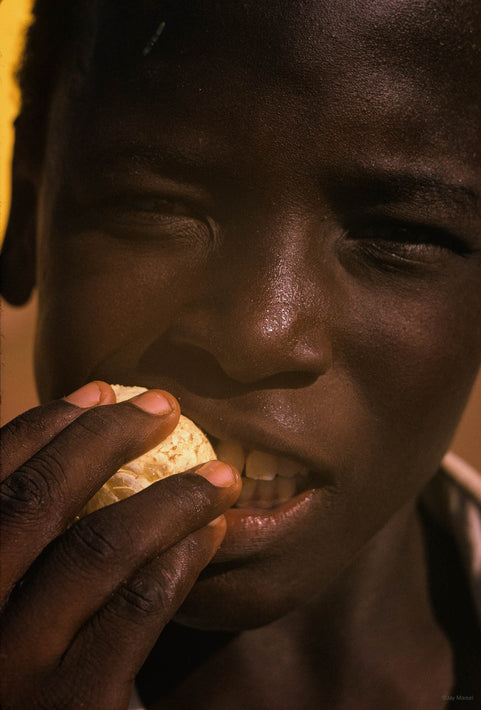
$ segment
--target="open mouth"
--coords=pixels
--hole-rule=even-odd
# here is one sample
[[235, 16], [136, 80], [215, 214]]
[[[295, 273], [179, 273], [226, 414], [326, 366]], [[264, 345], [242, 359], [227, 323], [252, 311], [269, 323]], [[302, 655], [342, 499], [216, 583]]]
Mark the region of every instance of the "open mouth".
[[242, 491], [234, 507], [239, 508], [254, 508], [267, 510], [278, 507], [308, 489], [309, 483], [308, 476], [309, 472], [308, 468], [291, 459], [257, 450], [247, 449], [237, 442], [222, 440], [213, 440], [212, 444], [218, 459], [232, 465], [242, 474]]

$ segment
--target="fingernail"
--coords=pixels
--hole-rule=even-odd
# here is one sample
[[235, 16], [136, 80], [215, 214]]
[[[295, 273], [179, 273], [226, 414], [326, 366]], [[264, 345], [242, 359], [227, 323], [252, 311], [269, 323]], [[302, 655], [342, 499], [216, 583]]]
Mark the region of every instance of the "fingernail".
[[165, 395], [165, 394], [158, 390], [149, 390], [129, 400], [129, 402], [144, 411], [159, 416], [165, 416], [173, 411], [173, 405]]
[[226, 520], [224, 515], [221, 515], [216, 518], [208, 523], [207, 527], [215, 528], [225, 526], [226, 524]]
[[62, 399], [74, 405], [82, 408], [86, 408], [94, 406], [99, 403], [101, 396], [101, 392], [96, 382], [90, 382]]
[[203, 465], [194, 472], [204, 477], [212, 484], [219, 487], [228, 487], [233, 486], [236, 480], [236, 475], [233, 469], [227, 464], [218, 460], [213, 460]]

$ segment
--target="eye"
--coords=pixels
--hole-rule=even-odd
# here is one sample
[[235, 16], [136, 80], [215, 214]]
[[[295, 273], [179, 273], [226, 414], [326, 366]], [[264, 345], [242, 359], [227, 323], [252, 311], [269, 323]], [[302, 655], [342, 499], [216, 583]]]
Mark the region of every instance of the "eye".
[[113, 194], [98, 202], [95, 211], [95, 218], [102, 225], [102, 229], [114, 237], [139, 242], [151, 242], [161, 245], [180, 245], [211, 241], [213, 236], [210, 220], [200, 210], [186, 201], [163, 195], [137, 194]]
[[444, 230], [424, 225], [381, 222], [365, 225], [346, 231], [346, 237], [355, 243], [357, 247], [367, 256], [380, 263], [384, 262], [388, 265], [399, 266], [412, 264], [433, 263], [453, 254], [462, 256], [470, 252], [467, 246], [454, 235]]

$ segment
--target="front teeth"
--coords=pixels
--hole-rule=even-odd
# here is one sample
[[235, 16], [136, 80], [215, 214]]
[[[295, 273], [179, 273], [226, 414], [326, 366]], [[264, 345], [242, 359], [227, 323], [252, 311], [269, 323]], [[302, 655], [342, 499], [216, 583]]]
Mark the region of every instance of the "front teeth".
[[248, 478], [260, 480], [270, 481], [274, 479], [277, 473], [277, 457], [271, 454], [254, 450], [248, 454], [245, 466], [245, 476]]
[[299, 474], [300, 475], [307, 475], [308, 469], [300, 464], [296, 462], [286, 458], [282, 457], [277, 457], [277, 467], [278, 465], [277, 475], [286, 478], [292, 478]]
[[241, 473], [244, 469], [245, 457], [244, 451], [242, 446], [236, 442], [221, 440], [215, 445], [214, 449], [218, 459], [233, 466]]
[[243, 485], [241, 494], [235, 507], [243, 507], [272, 508], [288, 500], [294, 496], [299, 488], [301, 489], [308, 473], [307, 467], [289, 459], [257, 450], [247, 451], [237, 442], [223, 440], [218, 442], [215, 447], [217, 458], [232, 465], [241, 472]]
[[297, 492], [298, 481], [294, 478], [283, 478], [277, 475], [272, 481], [251, 479], [243, 477], [242, 491], [234, 507], [239, 508], [253, 508], [268, 509], [273, 508], [291, 499]]
[[234, 466], [245, 478], [268, 481], [272, 481], [276, 476], [284, 478], [293, 478], [297, 475], [305, 476], [308, 472], [308, 468], [292, 460], [279, 456], [256, 450], [246, 452], [240, 444], [232, 441], [220, 440], [214, 447], [218, 459], [226, 462]]

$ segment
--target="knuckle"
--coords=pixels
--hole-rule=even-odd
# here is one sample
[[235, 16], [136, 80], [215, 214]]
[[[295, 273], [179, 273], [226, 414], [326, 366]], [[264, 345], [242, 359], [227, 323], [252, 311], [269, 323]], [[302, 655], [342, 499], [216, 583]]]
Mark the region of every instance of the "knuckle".
[[29, 416], [31, 410], [21, 414], [4, 425], [1, 429], [1, 435], [3, 441], [13, 440], [22, 435], [26, 428], [34, 429], [34, 425]]
[[46, 492], [52, 493], [54, 486], [56, 490], [66, 481], [68, 477], [65, 454], [53, 443], [50, 443], [43, 451], [31, 459], [30, 466], [35, 469], [39, 477], [45, 481], [46, 487]]
[[211, 510], [217, 501], [217, 489], [207, 485], [206, 480], [197, 475], [185, 474], [186, 475], [171, 477], [165, 480], [166, 485], [166, 493], [173, 505], [181, 509], [184, 513], [197, 518], [205, 517], [207, 511]]
[[111, 525], [105, 523], [103, 517], [93, 514], [82, 519], [73, 525], [63, 539], [64, 553], [65, 558], [76, 565], [81, 564], [83, 559], [89, 567], [94, 566], [102, 567], [107, 563], [111, 565], [120, 559], [125, 542], [124, 537]]
[[2, 517], [15, 518], [20, 515], [26, 521], [32, 517], [36, 519], [52, 504], [55, 497], [54, 489], [55, 483], [64, 473], [59, 461], [53, 455], [37, 456], [32, 459], [4, 481], [0, 487], [0, 495], [2, 511]]
[[89, 439], [93, 438], [102, 440], [106, 438], [110, 439], [113, 437], [121, 442], [128, 434], [128, 427], [129, 423], [125, 416], [125, 411], [113, 405], [90, 409], [78, 418], [75, 423], [81, 436], [86, 434]]
[[77, 437], [81, 440], [85, 438], [92, 439], [105, 439], [107, 427], [111, 436], [115, 427], [115, 418], [97, 410], [89, 410], [76, 420], [74, 429]]
[[1, 486], [0, 492], [2, 504], [2, 514], [15, 513], [18, 511], [26, 512], [31, 508], [35, 508], [41, 505], [44, 499], [43, 486], [41, 483], [42, 478], [31, 472], [26, 466], [24, 470], [17, 472], [6, 480]]
[[55, 433], [58, 429], [68, 425], [71, 420], [77, 416], [77, 412], [62, 400], [57, 400], [32, 408], [22, 413], [1, 427], [1, 436], [3, 441], [8, 442], [14, 441], [22, 437], [28, 432], [28, 435], [34, 439], [44, 439], [46, 435], [52, 432]]
[[163, 568], [156, 571], [155, 575], [151, 574], [144, 574], [131, 580], [119, 589], [116, 607], [118, 615], [134, 620], [142, 621], [145, 617], [156, 616], [163, 613], [172, 606], [179, 580], [179, 571]]
[[127, 453], [133, 448], [136, 437], [136, 429], [132, 418], [125, 417], [125, 410], [118, 410], [116, 404], [92, 409], [77, 418], [72, 427], [72, 434], [78, 447], [83, 448], [87, 442], [90, 449], [101, 451], [105, 459], [111, 459], [118, 466], [125, 462]]
[[43, 407], [39, 406], [26, 411], [22, 413], [4, 425], [1, 429], [2, 438], [11, 438], [13, 439], [27, 430], [35, 434], [44, 432], [47, 428], [47, 418], [41, 415], [48, 406], [47, 404]]

